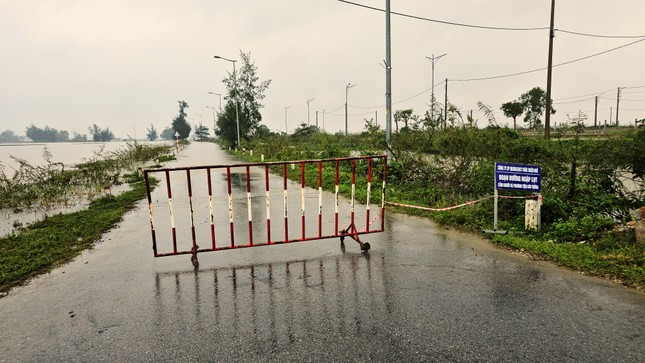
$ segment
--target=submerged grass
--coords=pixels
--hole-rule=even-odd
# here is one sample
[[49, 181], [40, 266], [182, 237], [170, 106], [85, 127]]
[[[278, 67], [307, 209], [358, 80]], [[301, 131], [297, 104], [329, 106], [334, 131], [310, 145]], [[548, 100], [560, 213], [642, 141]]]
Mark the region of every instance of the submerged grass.
[[56, 267], [70, 261], [86, 249], [92, 247], [93, 243], [99, 239], [101, 235], [112, 228], [121, 221], [125, 213], [134, 208], [137, 202], [146, 196], [145, 182], [135, 174], [126, 175], [126, 180], [132, 188], [117, 196], [108, 196], [92, 201], [87, 209], [69, 214], [60, 214], [50, 217], [21, 229], [9, 236], [0, 238], [0, 293], [14, 287], [39, 274], [47, 272]]

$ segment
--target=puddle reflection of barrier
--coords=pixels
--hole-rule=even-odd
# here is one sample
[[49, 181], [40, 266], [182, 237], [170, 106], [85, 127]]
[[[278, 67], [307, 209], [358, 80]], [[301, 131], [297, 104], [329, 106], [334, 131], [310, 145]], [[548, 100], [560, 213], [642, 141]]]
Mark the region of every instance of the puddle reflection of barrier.
[[[154, 169], [144, 170], [148, 199], [150, 224], [154, 256], [158, 257], [187, 254], [191, 254], [194, 267], [198, 266], [197, 253], [241, 248], [265, 246], [287, 243], [309, 241], [332, 238], [351, 238], [358, 242], [362, 250], [369, 250], [369, 243], [360, 241], [360, 235], [380, 232], [384, 231], [385, 208], [385, 193], [387, 170], [387, 160], [385, 155], [330, 159], [204, 166]], [[172, 245], [171, 252], [161, 252], [158, 245], [150, 183], [151, 174], [160, 174], [165, 185]], [[191, 243], [189, 248], [180, 247], [175, 220], [177, 206], [173, 205], [173, 189], [171, 185], [171, 173], [176, 178], [182, 174], [185, 175], [187, 205], [181, 206], [189, 211]], [[197, 236], [196, 223], [196, 207], [193, 195], [194, 173], [205, 172], [208, 204], [208, 223], [210, 227], [210, 237]], [[288, 191], [289, 167], [300, 166], [300, 232], [298, 236], [289, 235], [289, 204]], [[272, 236], [272, 210], [269, 175], [271, 170], [282, 173], [282, 217], [284, 225], [282, 240]], [[330, 233], [323, 233], [323, 165], [330, 165], [335, 169], [334, 186], [334, 230]], [[318, 193], [317, 228], [307, 230], [305, 197], [307, 166], [313, 164], [316, 168]], [[248, 240], [242, 244], [236, 244], [233, 186], [236, 182], [245, 189], [248, 230]], [[342, 230], [339, 224], [339, 190], [342, 175], [348, 178], [341, 170], [346, 163], [351, 165], [351, 192], [349, 221]], [[365, 177], [366, 193], [365, 227], [359, 230], [355, 223], [356, 183], [357, 175]], [[216, 236], [216, 218], [225, 215], [222, 210], [214, 207], [214, 197], [226, 193], [227, 198], [228, 228], [228, 240], [224, 244]], [[265, 226], [266, 236], [260, 237], [254, 234], [254, 213], [260, 200], [264, 203], [267, 210], [262, 212], [266, 218]], [[373, 178], [381, 182], [380, 210], [372, 219], [370, 213], [370, 203]], [[252, 185], [251, 168], [260, 168], [263, 176], [264, 199], [252, 194]], [[225, 170], [225, 188], [217, 189], [211, 173], [216, 170]], [[369, 228], [380, 216], [380, 228]], [[236, 169], [243, 169], [244, 173], [231, 173]], [[361, 164], [357, 174], [357, 162]], [[245, 181], [239, 180], [242, 174]], [[260, 238], [265, 240], [257, 242]]]
[[207, 330], [218, 333], [219, 339], [224, 336], [229, 342], [235, 335], [258, 342], [291, 342], [316, 333], [316, 329], [322, 326], [331, 326], [341, 332], [368, 332], [380, 329], [381, 320], [388, 312], [388, 285], [386, 276], [385, 259], [383, 255], [373, 256], [363, 253], [347, 254], [334, 257], [252, 265], [178, 272], [158, 272], [155, 277], [155, 309], [158, 316], [173, 317], [172, 324], [177, 324], [187, 330]]

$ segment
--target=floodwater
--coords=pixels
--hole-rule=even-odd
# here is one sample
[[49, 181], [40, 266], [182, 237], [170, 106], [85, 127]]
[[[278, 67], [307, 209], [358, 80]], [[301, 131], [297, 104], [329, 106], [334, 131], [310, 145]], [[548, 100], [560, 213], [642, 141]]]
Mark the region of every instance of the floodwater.
[[[8, 296], [0, 299], [0, 361], [472, 361], [612, 361], [639, 362], [645, 354], [645, 294], [605, 280], [586, 276], [544, 262], [534, 261], [495, 247], [480, 238], [442, 229], [424, 219], [388, 213], [384, 232], [362, 237], [371, 244], [370, 252], [361, 252], [355, 241], [332, 239], [199, 254], [200, 269], [193, 269], [188, 255], [153, 258], [147, 204], [143, 200], [115, 229], [105, 234], [95, 248], [84, 252], [76, 260], [11, 291]], [[179, 249], [190, 248], [191, 235], [185, 173], [176, 174], [171, 180]], [[201, 248], [210, 246], [206, 174], [192, 176], [197, 241]], [[237, 161], [211, 144], [191, 143], [173, 166], [223, 164]], [[166, 188], [163, 179], [152, 195], [159, 249], [173, 249]], [[233, 196], [236, 244], [249, 242], [245, 183], [234, 183]], [[263, 181], [253, 170], [252, 198], [260, 207], [252, 209], [254, 237], [266, 236]], [[228, 207], [215, 204], [216, 243], [228, 244]], [[301, 205], [299, 187], [288, 183], [289, 213], [297, 222]], [[220, 171], [211, 171], [215, 199], [225, 199]], [[305, 210], [317, 212], [317, 191], [307, 189]], [[345, 199], [340, 204], [341, 226], [347, 225], [349, 204]], [[329, 228], [330, 209], [326, 203], [334, 198], [327, 192], [324, 197], [325, 228]], [[307, 235], [316, 234], [316, 219], [306, 218]], [[301, 233], [301, 224], [289, 221], [289, 235]], [[276, 221], [271, 234], [279, 240], [283, 226]], [[279, 185], [280, 178], [271, 176], [271, 187]], [[357, 204], [357, 213], [366, 206]], [[357, 220], [365, 221], [363, 213]]]
[[[74, 143], [70, 142], [50, 143], [27, 143], [5, 144], [0, 143], [0, 165], [4, 166], [5, 173], [9, 176], [13, 175], [13, 170], [20, 165], [11, 156], [27, 161], [30, 165], [41, 166], [46, 164], [46, 160], [42, 157], [46, 148], [52, 155], [52, 162], [58, 162], [68, 165], [78, 163], [85, 159], [91, 158], [101, 150], [105, 153], [118, 150], [127, 146], [128, 142], [122, 141], [116, 141], [114, 142], [94, 142]], [[167, 141], [137, 141], [137, 143], [149, 144], [154, 143], [167, 143]]]

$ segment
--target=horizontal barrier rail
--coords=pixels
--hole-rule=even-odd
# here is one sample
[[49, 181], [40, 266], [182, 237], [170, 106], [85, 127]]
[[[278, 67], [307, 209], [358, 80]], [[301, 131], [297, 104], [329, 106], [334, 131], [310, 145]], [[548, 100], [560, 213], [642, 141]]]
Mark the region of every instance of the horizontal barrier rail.
[[[198, 266], [197, 253], [327, 239], [339, 237], [343, 241], [346, 236], [355, 240], [363, 250], [368, 250], [370, 245], [361, 241], [359, 236], [384, 231], [385, 208], [385, 191], [387, 175], [387, 157], [383, 155], [326, 159], [196, 166], [152, 169], [144, 170], [149, 208], [149, 216], [154, 256], [159, 257], [176, 255], [191, 254], [193, 265]], [[166, 194], [172, 247], [168, 253], [159, 251], [149, 177], [154, 174], [161, 174], [166, 186]], [[186, 184], [188, 204], [180, 207], [188, 209], [190, 229], [191, 245], [189, 249], [179, 247], [181, 240], [178, 240], [176, 220], [177, 206], [173, 201], [172, 181], [181, 178], [180, 174], [185, 174], [185, 178], [178, 181]], [[196, 213], [197, 204], [193, 200], [194, 180], [193, 172], [198, 170], [206, 172], [206, 185], [202, 188], [208, 191], [208, 221], [210, 232], [207, 244], [204, 236], [198, 236], [197, 230]], [[271, 171], [280, 174], [283, 200], [281, 212], [284, 225], [283, 238], [274, 238], [271, 232], [276, 230], [271, 220], [272, 209], [271, 196], [271, 184], [269, 175]], [[333, 233], [323, 233], [323, 190], [325, 170], [334, 175], [334, 226]], [[349, 221], [346, 228], [340, 230], [339, 211], [339, 197], [341, 182], [341, 169], [348, 169], [351, 165], [351, 191]], [[289, 205], [289, 180], [296, 177], [296, 167], [299, 167], [300, 207], [300, 232], [295, 235], [289, 229], [289, 211], [295, 207]], [[365, 207], [365, 227], [359, 231], [356, 226], [355, 221], [357, 170], [361, 177], [365, 177], [366, 194]], [[227, 210], [215, 207], [213, 201], [222, 199], [214, 196], [213, 179], [210, 173], [215, 170], [224, 170], [226, 178], [226, 198], [228, 202]], [[234, 209], [239, 207], [241, 199], [246, 199], [248, 238], [243, 244], [236, 243], [236, 221]], [[265, 204], [266, 220], [261, 227], [265, 229], [266, 235], [261, 237], [254, 235], [254, 214], [257, 214], [258, 198]], [[371, 194], [373, 175], [381, 182], [381, 189], [379, 213], [371, 219]], [[305, 202], [306, 198], [307, 181], [317, 187], [318, 206], [316, 210], [308, 211]], [[216, 222], [228, 214], [228, 241], [216, 241]], [[263, 177], [260, 183], [254, 181], [254, 187], [261, 183], [264, 196], [252, 194], [252, 169], [259, 169]], [[244, 189], [245, 197], [235, 196], [232, 184], [232, 170], [242, 170], [244, 181], [236, 180], [238, 189]], [[307, 215], [317, 215], [317, 228], [307, 228]], [[380, 217], [380, 228], [372, 229], [371, 225]], [[377, 171], [373, 170], [375, 165], [381, 168]], [[360, 170], [357, 169], [357, 162], [361, 163]], [[350, 180], [343, 179], [344, 184]], [[311, 176], [315, 173], [315, 181]]]

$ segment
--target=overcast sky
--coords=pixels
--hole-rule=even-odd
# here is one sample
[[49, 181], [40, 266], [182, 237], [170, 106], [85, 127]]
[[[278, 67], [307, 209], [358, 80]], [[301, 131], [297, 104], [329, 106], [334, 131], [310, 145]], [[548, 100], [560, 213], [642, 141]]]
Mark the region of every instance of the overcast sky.
[[[142, 138], [151, 122], [160, 130], [169, 125], [178, 110], [177, 99], [189, 102], [188, 116], [212, 128], [213, 114], [206, 106], [218, 106], [218, 98], [207, 93], [225, 91], [222, 81], [232, 64], [213, 59], [213, 55], [236, 58], [241, 50], [252, 53], [260, 78], [273, 80], [264, 101], [263, 122], [273, 130], [284, 131], [285, 106], [291, 106], [288, 115], [290, 131], [307, 118], [307, 98], [316, 98], [311, 104], [311, 122], [315, 121], [315, 112], [326, 109], [325, 128], [333, 133], [344, 128], [343, 108], [346, 83], [357, 84], [349, 93], [350, 132], [363, 129], [363, 119], [378, 111], [378, 122], [384, 125], [384, 107], [374, 108], [385, 104], [385, 72], [380, 64], [385, 56], [385, 14], [332, 0], [242, 0], [238, 1], [208, 0], [0, 0], [0, 130], [11, 129], [24, 136], [24, 128], [32, 124], [85, 133], [91, 122], [110, 127], [119, 138], [135, 132]], [[462, 79], [503, 75], [547, 66], [548, 31], [495, 31], [450, 26], [392, 15], [392, 64], [394, 109], [413, 108], [416, 114], [426, 111], [431, 92], [400, 102], [431, 88], [431, 65], [426, 56], [448, 53], [435, 66], [436, 83], [443, 79]], [[593, 124], [594, 95], [600, 93], [599, 120], [609, 119], [610, 107], [616, 107], [616, 87], [645, 86], [645, 41], [615, 51], [554, 69], [553, 96], [557, 113], [552, 120], [559, 123], [580, 110], [587, 113]], [[392, 11], [463, 23], [509, 27], [549, 27], [549, 0], [455, 0], [449, 1], [409, 0], [392, 2]], [[645, 0], [559, 0], [556, 6], [555, 27], [566, 30], [607, 35], [644, 35]], [[501, 125], [509, 122], [498, 109], [500, 104], [514, 99], [534, 86], [546, 87], [546, 70], [519, 76], [485, 81], [449, 82], [448, 99], [465, 113], [472, 109], [481, 127], [487, 124], [483, 115], [477, 111], [477, 100], [496, 108]], [[554, 65], [639, 40], [584, 37], [557, 32], [554, 45]], [[645, 87], [624, 89], [619, 118], [623, 124], [645, 116]], [[386, 1], [355, 0], [382, 9]], [[436, 99], [443, 101], [444, 84], [435, 88]]]

